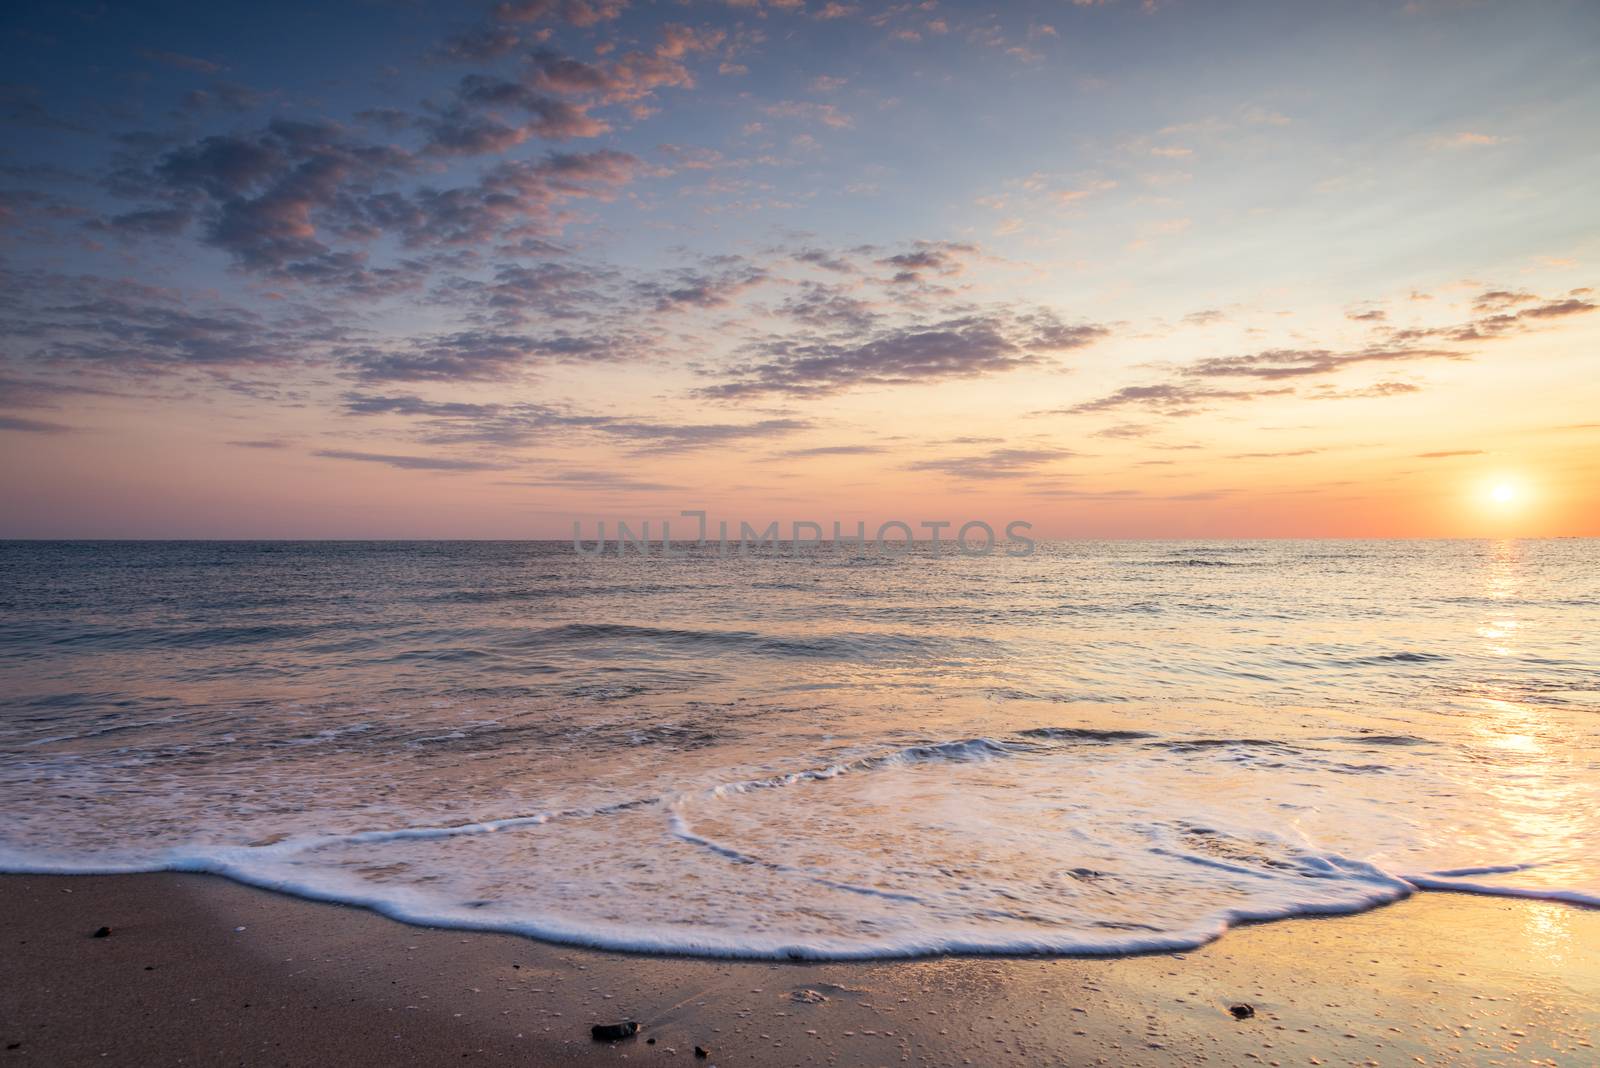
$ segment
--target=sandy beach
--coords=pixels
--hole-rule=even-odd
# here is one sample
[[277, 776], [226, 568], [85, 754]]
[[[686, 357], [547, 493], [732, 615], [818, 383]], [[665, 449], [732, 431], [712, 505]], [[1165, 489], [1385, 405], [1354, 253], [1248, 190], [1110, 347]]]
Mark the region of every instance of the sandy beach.
[[[306, 901], [205, 876], [163, 874], [107, 877], [0, 876], [0, 1043], [7, 1064], [82, 1064], [703, 1063], [729, 1065], [1260, 1064], [1264, 1065], [1595, 1064], [1600, 1012], [1600, 911], [1548, 903], [1428, 893], [1360, 916], [1283, 922], [1242, 928], [1197, 952], [1108, 959], [951, 958], [852, 964], [773, 964], [599, 953], [511, 936], [410, 927], [360, 909]], [[591, 1039], [592, 1024], [638, 1020], [638, 1037], [610, 1044]], [[1234, 1005], [1249, 1005], [1254, 1015], [1236, 1020]]]

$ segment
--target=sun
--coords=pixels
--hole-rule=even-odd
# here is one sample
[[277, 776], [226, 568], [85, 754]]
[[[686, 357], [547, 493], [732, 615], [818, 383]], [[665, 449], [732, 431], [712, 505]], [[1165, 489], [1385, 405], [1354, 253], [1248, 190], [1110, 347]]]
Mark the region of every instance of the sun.
[[1480, 508], [1486, 513], [1504, 518], [1522, 515], [1533, 502], [1533, 491], [1524, 479], [1514, 475], [1504, 474], [1479, 483], [1474, 495]]

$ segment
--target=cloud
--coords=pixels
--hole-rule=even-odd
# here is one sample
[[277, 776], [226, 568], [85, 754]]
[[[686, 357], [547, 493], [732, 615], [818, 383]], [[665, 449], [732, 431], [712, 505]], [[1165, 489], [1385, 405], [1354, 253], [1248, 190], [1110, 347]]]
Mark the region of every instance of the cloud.
[[1167, 416], [1182, 416], [1196, 414], [1205, 410], [1209, 402], [1253, 399], [1290, 394], [1294, 390], [1288, 387], [1259, 390], [1223, 390], [1192, 385], [1167, 383], [1124, 387], [1106, 396], [1070, 407], [1042, 414], [1083, 414], [1132, 407], [1144, 408]]
[[1460, 360], [1468, 358], [1463, 354], [1448, 350], [1399, 347], [1374, 347], [1358, 351], [1337, 353], [1327, 350], [1277, 349], [1241, 356], [1203, 359], [1183, 369], [1183, 373], [1190, 377], [1249, 377], [1272, 380], [1329, 374], [1351, 365], [1374, 362], [1400, 362], [1437, 358]]
[[1549, 302], [1530, 308], [1524, 309], [1517, 313], [1517, 319], [1533, 318], [1546, 319], [1586, 313], [1597, 308], [1594, 303], [1577, 298]]
[[856, 269], [849, 261], [835, 254], [813, 248], [796, 250], [791, 255], [794, 260], [837, 273], [853, 273]]
[[672, 424], [618, 421], [598, 425], [594, 428], [601, 433], [633, 443], [632, 451], [638, 454], [661, 454], [687, 452], [711, 446], [774, 438], [813, 428], [813, 424], [805, 420], [789, 418], [773, 418], [746, 424]]
[[1095, 432], [1092, 436], [1113, 439], [1135, 439], [1147, 436], [1153, 432], [1153, 428], [1148, 426], [1136, 424], [1118, 424]]
[[947, 277], [959, 275], [965, 267], [964, 257], [977, 253], [977, 248], [969, 244], [918, 240], [911, 251], [879, 259], [876, 263], [893, 269], [895, 273], [890, 281], [896, 284], [919, 283], [930, 272]]
[[[1222, 389], [1199, 385], [1187, 380], [1218, 378], [1243, 378], [1266, 382], [1289, 381], [1303, 378], [1331, 375], [1350, 367], [1369, 364], [1390, 364], [1439, 359], [1459, 361], [1469, 359], [1467, 354], [1449, 349], [1419, 347], [1412, 344], [1435, 330], [1386, 331], [1390, 342], [1353, 350], [1278, 348], [1243, 355], [1205, 358], [1178, 368], [1179, 381], [1126, 387], [1108, 395], [1061, 411], [1072, 415], [1138, 406], [1168, 416], [1190, 415], [1205, 410], [1211, 402], [1247, 400], [1290, 393], [1290, 388], [1238, 390]], [[1325, 385], [1309, 395], [1311, 399], [1375, 398], [1415, 392], [1421, 387], [1391, 380], [1344, 392]], [[1382, 312], [1349, 313], [1351, 318], [1382, 322]], [[1575, 313], [1583, 308], [1558, 307], [1551, 303], [1551, 316]], [[1490, 293], [1479, 299], [1501, 299], [1504, 295]], [[1450, 340], [1460, 339], [1454, 330], [1445, 333]], [[1539, 309], [1526, 309], [1513, 318], [1527, 315]], [[1584, 304], [1572, 297], [1570, 303]]]
[[225, 69], [221, 64], [211, 61], [174, 52], [142, 49], [139, 54], [145, 59], [179, 69], [205, 74], [215, 74]]
[[765, 106], [762, 110], [769, 117], [797, 119], [818, 124], [835, 129], [847, 129], [854, 125], [852, 118], [841, 111], [836, 105], [806, 101], [782, 101]]
[[532, 364], [602, 362], [620, 359], [623, 353], [612, 339], [559, 333], [541, 337], [482, 330], [468, 330], [407, 342], [391, 347], [376, 345], [337, 348], [335, 355], [363, 382], [445, 381], [478, 381], [506, 379]]
[[588, 469], [581, 469], [551, 473], [538, 478], [503, 482], [499, 484], [537, 488], [570, 489], [619, 493], [646, 493], [680, 491], [686, 488], [680, 485], [640, 480], [620, 472]]
[[871, 329], [882, 317], [870, 301], [852, 295], [848, 287], [826, 285], [809, 281], [801, 284], [800, 292], [785, 299], [780, 309], [783, 314], [808, 325], [825, 329], [846, 329], [859, 332]]
[[1483, 450], [1451, 450], [1447, 451], [1441, 451], [1425, 452], [1416, 454], [1417, 458], [1431, 459], [1483, 455]]
[[585, 309], [601, 304], [606, 298], [601, 288], [607, 277], [596, 270], [551, 262], [545, 262], [529, 266], [518, 264], [500, 264], [495, 267], [492, 280], [487, 282], [460, 280], [447, 293], [450, 298], [473, 297], [501, 323], [520, 324], [530, 319], [575, 318]]
[[1475, 311], [1484, 312], [1502, 312], [1516, 305], [1538, 300], [1537, 296], [1531, 292], [1497, 289], [1485, 291], [1473, 298], [1472, 305]]
[[1013, 478], [1035, 474], [1039, 468], [1059, 460], [1077, 455], [1070, 450], [1053, 448], [1001, 448], [985, 453], [923, 460], [904, 465], [904, 470], [937, 472], [962, 480], [979, 480]]
[[546, 21], [561, 21], [576, 27], [591, 27], [601, 22], [615, 20], [628, 6], [626, 0], [505, 0], [494, 7], [494, 17], [502, 22], [531, 23]]
[[472, 460], [408, 455], [374, 453], [340, 450], [318, 450], [312, 455], [324, 458], [382, 464], [404, 470], [460, 472], [496, 469], [504, 465]]
[[[455, 104], [420, 122], [429, 135], [425, 151], [438, 155], [457, 156], [500, 154], [534, 136], [555, 141], [594, 137], [611, 129], [608, 123], [590, 116], [586, 107], [535, 90], [524, 84], [488, 75], [474, 74], [464, 77], [457, 86]], [[496, 116], [508, 110], [527, 117], [526, 121], [507, 123]]]
[[1316, 400], [1377, 398], [1421, 392], [1422, 387], [1411, 383], [1395, 381], [1383, 381], [1368, 386], [1345, 390], [1339, 390], [1327, 385], [1322, 386], [1307, 396]]
[[295, 353], [315, 344], [313, 326], [295, 319], [291, 308], [275, 320], [236, 305], [187, 300], [172, 291], [124, 280], [30, 272], [2, 272], [0, 282], [13, 304], [6, 315], [11, 354], [26, 356], [42, 366], [88, 364], [119, 371], [204, 370], [219, 371], [226, 368], [280, 366], [292, 362]]
[[346, 185], [389, 179], [411, 170], [411, 160], [400, 150], [355, 142], [331, 124], [276, 120], [254, 137], [213, 136], [171, 152], [157, 164], [153, 177], [171, 196], [187, 199], [207, 210], [207, 242], [230, 252], [241, 266], [277, 271], [296, 261], [310, 261], [327, 255], [331, 249], [319, 239], [315, 213], [335, 207]]
[[235, 82], [213, 81], [207, 89], [192, 89], [182, 96], [181, 106], [184, 111], [193, 114], [211, 111], [242, 113], [260, 106], [264, 99], [264, 95], [249, 87]]
[[520, 446], [554, 433], [578, 431], [612, 422], [608, 417], [582, 415], [552, 406], [525, 402], [510, 404], [429, 401], [414, 395], [382, 395], [351, 393], [344, 396], [344, 412], [357, 417], [396, 416], [420, 421], [417, 440], [434, 445], [491, 444], [505, 447]]
[[1322, 453], [1326, 449], [1316, 448], [1304, 448], [1293, 450], [1246, 452], [1227, 455], [1229, 459], [1267, 459], [1300, 457]]
[[[0, 407], [18, 409], [59, 408], [62, 398], [89, 396], [116, 396], [111, 390], [86, 385], [78, 381], [67, 382], [33, 378], [24, 379], [0, 374]], [[14, 328], [19, 324], [13, 323]]]
[[34, 190], [9, 189], [0, 191], [0, 226], [30, 226], [46, 219], [69, 219], [79, 215], [80, 211], [48, 194]]
[[1282, 126], [1290, 125], [1292, 121], [1289, 117], [1273, 110], [1256, 106], [1250, 106], [1243, 109], [1240, 116], [1246, 123], [1257, 125]]
[[[364, 247], [388, 235], [408, 249], [482, 243], [501, 237], [559, 230], [561, 205], [578, 198], [609, 199], [643, 169], [640, 159], [611, 149], [502, 161], [461, 187], [398, 189], [420, 169], [418, 160], [400, 148], [363, 142], [334, 124], [276, 120], [253, 134], [209, 136], [163, 153], [148, 169], [124, 169], [116, 176], [117, 189], [165, 202], [100, 222], [103, 228], [173, 234], [192, 217], [203, 221], [203, 241], [229, 253], [238, 267], [280, 278], [371, 295], [416, 288], [427, 265], [414, 261], [379, 268], [369, 267]], [[422, 121], [430, 136], [428, 151], [469, 151], [472, 138], [517, 140], [523, 135], [493, 122], [449, 113]], [[551, 110], [552, 121], [567, 113]]]
[[883, 446], [871, 445], [835, 445], [786, 450], [776, 455], [780, 458], [789, 459], [800, 459], [831, 456], [848, 456], [882, 454], [887, 451]]
[[994, 313], [955, 317], [936, 322], [887, 330], [862, 340], [829, 340], [812, 336], [776, 339], [757, 344], [755, 358], [727, 369], [729, 381], [697, 391], [703, 396], [725, 398], [772, 393], [800, 396], [819, 396], [862, 387], [916, 384], [989, 375], [1046, 363], [1043, 353], [1065, 351], [1090, 344], [1109, 332], [1097, 324], [1065, 324], [1047, 313], [1025, 315]]
[[1085, 490], [1047, 486], [1030, 486], [1027, 491], [1032, 496], [1084, 501], [1109, 502], [1198, 502], [1219, 500], [1235, 494], [1236, 490], [1229, 488], [1195, 491], [1177, 494], [1150, 494], [1137, 489]]
[[68, 432], [74, 428], [65, 425], [15, 416], [0, 415], [0, 431], [10, 431], [45, 434], [51, 434]]
[[224, 442], [229, 446], [259, 450], [273, 450], [286, 448], [289, 443], [278, 439], [264, 439], [262, 440], [236, 440]]
[[1052, 191], [1050, 195], [1057, 203], [1064, 204], [1073, 203], [1091, 196], [1097, 193], [1105, 192], [1115, 189], [1118, 185], [1117, 181], [1106, 179], [1099, 179], [1077, 187]]
[[74, 121], [62, 118], [51, 111], [40, 102], [41, 91], [33, 86], [0, 83], [0, 123], [19, 126], [86, 134], [94, 132], [87, 127]]
[[637, 283], [636, 290], [653, 304], [656, 311], [666, 312], [687, 308], [713, 309], [730, 305], [735, 297], [765, 281], [768, 276], [764, 269], [745, 264], [738, 264], [715, 274], [692, 270], [677, 271], [667, 282], [651, 281]]
[[1593, 311], [1598, 305], [1582, 298], [1583, 291], [1575, 291], [1564, 298], [1546, 299], [1522, 291], [1488, 290], [1473, 299], [1474, 311], [1489, 312], [1459, 325], [1411, 328], [1393, 331], [1390, 336], [1393, 341], [1407, 342], [1433, 337], [1460, 343], [1491, 340], [1523, 332], [1543, 325], [1547, 322]]
[[671, 24], [663, 27], [661, 39], [651, 51], [631, 51], [592, 63], [576, 59], [549, 47], [533, 52], [521, 81], [530, 89], [585, 101], [590, 105], [635, 104], [666, 88], [691, 89], [696, 80], [684, 60], [691, 55], [711, 51], [723, 42], [725, 35], [721, 30], [699, 30]]
[[1430, 147], [1439, 150], [1457, 150], [1494, 146], [1505, 143], [1505, 138], [1494, 135], [1469, 131], [1460, 131], [1452, 134], [1436, 136], [1429, 141]]
[[90, 220], [85, 224], [89, 229], [118, 235], [155, 236], [174, 236], [187, 229], [193, 218], [191, 211], [183, 207], [155, 208], [123, 213], [104, 218]]
[[350, 414], [361, 415], [374, 415], [393, 414], [409, 416], [450, 417], [475, 417], [488, 415], [500, 411], [502, 406], [460, 402], [440, 402], [428, 401], [414, 395], [389, 396], [354, 393], [347, 393], [345, 397], [345, 411]]
[[579, 433], [614, 442], [636, 455], [684, 453], [712, 446], [779, 438], [814, 427], [810, 421], [791, 418], [773, 418], [747, 423], [696, 423], [680, 424], [578, 413], [552, 406], [531, 403], [487, 404], [430, 401], [413, 395], [382, 395], [351, 393], [345, 395], [345, 413], [357, 416], [398, 416], [422, 420], [421, 441], [430, 444], [490, 443], [505, 446], [520, 445], [552, 433]]
[[[1229, 390], [1200, 385], [1192, 380], [1242, 378], [1268, 383], [1333, 375], [1359, 365], [1389, 365], [1428, 360], [1466, 361], [1471, 354], [1453, 348], [1423, 347], [1418, 343], [1431, 338], [1458, 343], [1502, 337], [1546, 323], [1593, 311], [1596, 305], [1577, 290], [1557, 299], [1544, 299], [1524, 290], [1486, 289], [1473, 298], [1472, 305], [1478, 316], [1462, 324], [1397, 329], [1388, 326], [1386, 314], [1375, 309], [1347, 312], [1348, 318], [1376, 324], [1375, 343], [1353, 350], [1278, 348], [1241, 355], [1204, 358], [1180, 367], [1174, 382], [1132, 386], [1064, 410], [1069, 413], [1085, 413], [1137, 406], [1170, 416], [1194, 414], [1215, 401], [1246, 400], [1292, 392], [1287, 388], [1271, 390]], [[1388, 397], [1418, 392], [1421, 386], [1401, 381], [1382, 381], [1362, 387], [1341, 390], [1325, 384], [1305, 395], [1310, 399], [1320, 400]]]
[[549, 153], [543, 159], [505, 161], [487, 170], [471, 185], [442, 189], [424, 187], [409, 197], [398, 194], [370, 198], [357, 204], [372, 233], [397, 232], [410, 247], [479, 245], [501, 237], [556, 233], [561, 227], [556, 213], [565, 201], [584, 198], [608, 200], [643, 169], [642, 161], [628, 153], [607, 149], [583, 153]]
[[[493, 263], [468, 251], [446, 263], [472, 273], [451, 273], [435, 284], [427, 296], [428, 302], [460, 312], [463, 325], [510, 334], [532, 326], [548, 334], [553, 327], [569, 335], [600, 331], [603, 319], [619, 320], [615, 314], [626, 300], [617, 287], [619, 272], [611, 268], [572, 261], [528, 262], [527, 257], [565, 254], [565, 250], [530, 234], [514, 243], [496, 248], [496, 252], [519, 261]], [[614, 322], [607, 342], [621, 352], [624, 325]]]
[[479, 63], [501, 58], [516, 49], [522, 41], [520, 34], [508, 26], [500, 25], [486, 25], [449, 37], [432, 51], [432, 57], [443, 62]]

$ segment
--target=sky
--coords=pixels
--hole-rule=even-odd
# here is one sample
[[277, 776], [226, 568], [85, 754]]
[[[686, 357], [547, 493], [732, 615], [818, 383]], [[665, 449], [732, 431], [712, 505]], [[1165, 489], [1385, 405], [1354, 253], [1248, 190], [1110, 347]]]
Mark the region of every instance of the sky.
[[749, 523], [1030, 523], [1035, 537], [1484, 537], [1600, 535], [1600, 4], [1572, 2], [1078, 0], [880, 5], [809, 0], [509, 0], [502, 3], [46, 4], [17, 1], [0, 16], [0, 537], [559, 538], [622, 520], [693, 532], [683, 509]]

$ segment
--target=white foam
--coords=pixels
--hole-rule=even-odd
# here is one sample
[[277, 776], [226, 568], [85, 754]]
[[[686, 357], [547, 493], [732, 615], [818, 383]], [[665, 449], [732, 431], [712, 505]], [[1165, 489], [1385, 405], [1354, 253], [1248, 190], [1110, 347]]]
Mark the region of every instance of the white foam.
[[[1600, 895], [1585, 884], [1538, 886], [1498, 879], [1537, 871], [1552, 879], [1549, 857], [1571, 855], [1572, 840], [1527, 835], [1514, 816], [1454, 800], [1470, 796], [1428, 764], [1404, 767], [1377, 783], [1326, 770], [1343, 766], [1341, 754], [1287, 744], [1129, 734], [1110, 739], [1034, 731], [865, 752], [810, 767], [592, 804], [553, 807], [472, 820], [279, 832], [258, 844], [181, 842], [138, 852], [120, 840], [80, 849], [9, 844], [0, 849], [0, 870], [46, 874], [203, 872], [302, 897], [361, 906], [409, 923], [507, 932], [604, 949], [770, 959], [870, 959], [940, 954], [1118, 954], [1195, 948], [1240, 923], [1360, 912], [1429, 889], [1600, 905]], [[1539, 855], [1530, 861], [1503, 856], [1518, 847]]]

